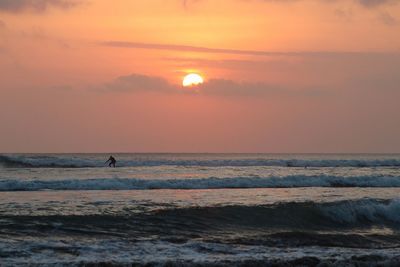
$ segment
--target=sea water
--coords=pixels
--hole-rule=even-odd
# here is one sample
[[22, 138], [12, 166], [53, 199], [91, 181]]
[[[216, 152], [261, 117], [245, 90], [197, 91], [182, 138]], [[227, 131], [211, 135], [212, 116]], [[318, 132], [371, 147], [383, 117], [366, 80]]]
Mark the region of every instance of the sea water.
[[32, 265], [82, 265], [89, 264], [167, 266], [298, 266], [351, 266], [355, 264], [400, 266], [400, 155], [392, 155], [260, 154], [113, 154], [117, 161], [117, 168], [108, 168], [105, 162], [110, 154], [1, 154], [0, 159], [0, 266]]

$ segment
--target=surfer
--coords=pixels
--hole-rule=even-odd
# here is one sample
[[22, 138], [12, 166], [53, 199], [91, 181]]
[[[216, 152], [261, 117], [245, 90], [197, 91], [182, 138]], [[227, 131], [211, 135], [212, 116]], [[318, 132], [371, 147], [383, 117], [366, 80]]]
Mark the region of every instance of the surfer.
[[116, 159], [111, 155], [107, 161], [106, 160], [105, 165], [107, 162], [111, 162], [109, 164], [109, 167], [114, 167], [115, 169], [116, 165]]

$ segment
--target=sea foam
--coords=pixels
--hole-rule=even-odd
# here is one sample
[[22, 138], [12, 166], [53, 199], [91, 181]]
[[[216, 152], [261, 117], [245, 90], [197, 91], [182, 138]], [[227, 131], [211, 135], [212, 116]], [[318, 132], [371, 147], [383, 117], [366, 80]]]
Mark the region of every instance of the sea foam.
[[104, 178], [82, 179], [44, 180], [36, 179], [32, 180], [12, 179], [4, 179], [0, 180], [0, 191], [27, 191], [50, 190], [139, 190], [162, 189], [211, 189], [234, 188], [284, 188], [307, 187], [400, 187], [400, 177], [394, 176], [384, 176], [380, 177], [374, 176], [365, 176], [345, 177], [321, 175], [317, 176], [294, 175], [282, 177], [267, 177], [263, 178], [245, 177], [215, 178], [216, 177], [189, 179], [149, 179], [127, 178]]

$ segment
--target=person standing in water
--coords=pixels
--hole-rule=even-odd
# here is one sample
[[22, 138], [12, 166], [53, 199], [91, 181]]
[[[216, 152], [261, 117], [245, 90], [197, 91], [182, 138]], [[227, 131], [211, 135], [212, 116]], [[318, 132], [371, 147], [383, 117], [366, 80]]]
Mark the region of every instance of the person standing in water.
[[111, 162], [109, 164], [109, 167], [114, 167], [115, 169], [116, 165], [116, 159], [111, 155], [107, 161], [106, 160], [105, 165], [107, 162]]

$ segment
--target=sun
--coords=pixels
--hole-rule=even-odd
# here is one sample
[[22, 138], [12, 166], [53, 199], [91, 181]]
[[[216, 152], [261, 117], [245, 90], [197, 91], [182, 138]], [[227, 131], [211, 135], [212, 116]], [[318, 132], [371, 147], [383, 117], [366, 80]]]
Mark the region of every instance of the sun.
[[191, 74], [187, 74], [183, 79], [182, 84], [184, 87], [196, 86], [203, 83], [204, 81], [202, 77], [199, 74], [195, 73], [189, 73]]

